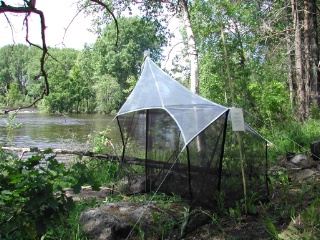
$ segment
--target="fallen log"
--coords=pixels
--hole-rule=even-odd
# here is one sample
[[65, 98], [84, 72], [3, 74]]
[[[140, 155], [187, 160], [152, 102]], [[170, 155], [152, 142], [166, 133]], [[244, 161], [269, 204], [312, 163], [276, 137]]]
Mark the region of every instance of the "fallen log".
[[[115, 161], [119, 162], [123, 164], [129, 164], [133, 165], [146, 166], [150, 168], [161, 169], [171, 169], [175, 171], [188, 171], [189, 167], [188, 164], [178, 162], [172, 163], [174, 162], [170, 162], [158, 161], [149, 159], [147, 160], [134, 157], [124, 157], [122, 161], [122, 156], [116, 156], [105, 153], [104, 154], [87, 151], [72, 150], [60, 149], [50, 149], [50, 152], [57, 154], [66, 154], [82, 156], [108, 160], [109, 161]], [[29, 152], [36, 152], [45, 153], [47, 150], [34, 149], [30, 148], [3, 147], [2, 147], [3, 150], [5, 150], [24, 153]], [[213, 174], [217, 174], [218, 172], [217, 168], [205, 168], [197, 166], [190, 165], [190, 171], [193, 172], [209, 173]]]

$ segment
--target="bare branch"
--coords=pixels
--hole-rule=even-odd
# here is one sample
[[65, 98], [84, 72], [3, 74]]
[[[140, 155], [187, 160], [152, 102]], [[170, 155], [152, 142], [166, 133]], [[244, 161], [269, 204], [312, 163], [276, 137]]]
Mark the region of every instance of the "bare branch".
[[[45, 19], [44, 15], [42, 11], [37, 9], [35, 3], [36, 5], [36, 0], [31, 0], [29, 1], [25, 0], [23, 1], [27, 4], [26, 5], [22, 7], [18, 7], [7, 5], [2, 1], [1, 2], [0, 10], [0, 14], [8, 12], [21, 14], [25, 13], [26, 15], [25, 19], [26, 31], [26, 41], [32, 46], [34, 46], [42, 50], [42, 55], [40, 61], [40, 74], [35, 77], [37, 78], [44, 77], [45, 88], [43, 90], [39, 98], [35, 100], [32, 104], [24, 107], [18, 108], [21, 109], [28, 108], [35, 105], [39, 100], [43, 99], [45, 95], [49, 95], [49, 86], [48, 77], [44, 67], [46, 55], [48, 54], [48, 51], [46, 43], [45, 32], [46, 27], [45, 23]], [[42, 46], [37, 45], [30, 42], [28, 37], [29, 31], [28, 24], [28, 20], [31, 13], [35, 13], [36, 14], [40, 17], [41, 31]], [[7, 108], [4, 112], [4, 113], [8, 113], [11, 111], [17, 110], [18, 109], [14, 109], [8, 110]]]
[[89, 6], [91, 5], [88, 5], [84, 7], [79, 10], [78, 11], [69, 23], [67, 27], [65, 29], [63, 37], [61, 44], [64, 45], [64, 40], [67, 32], [69, 28], [73, 22], [83, 10]]
[[116, 43], [115, 45], [117, 46], [118, 44], [119, 33], [119, 29], [118, 22], [114, 14], [109, 8], [108, 6], [99, 0], [91, 0], [89, 1], [94, 2], [103, 7], [107, 10], [112, 17], [115, 23], [116, 27], [117, 34]]
[[168, 51], [168, 56], [165, 62], [165, 66], [166, 65], [170, 58], [170, 56], [175, 47], [176, 47], [180, 44], [183, 44], [183, 42], [179, 41], [181, 42], [179, 42], [172, 46], [169, 52]]
[[[0, 1], [0, 14], [4, 13], [11, 28], [13, 28], [9, 20], [6, 15], [6, 13], [26, 14], [24, 19], [24, 23], [26, 27], [26, 41], [29, 45], [33, 46], [42, 50], [42, 55], [40, 61], [40, 73], [34, 77], [36, 79], [40, 79], [38, 78], [43, 77], [44, 84], [45, 86], [40, 95], [39, 98], [35, 99], [30, 105], [18, 108], [12, 109], [5, 109], [3, 113], [8, 113], [15, 110], [28, 108], [33, 106], [39, 101], [45, 97], [49, 95], [49, 85], [47, 73], [44, 68], [47, 56], [51, 57], [57, 61], [52, 55], [48, 53], [48, 49], [46, 43], [45, 28], [46, 30], [45, 19], [44, 15], [42, 11], [36, 8], [36, 0], [23, 0], [24, 4], [23, 6], [15, 6], [7, 5], [4, 1]], [[41, 41], [42, 39], [41, 45], [33, 44], [29, 39], [29, 18], [32, 13], [36, 14], [40, 17], [41, 31]], [[106, 4], [99, 0], [89, 0], [92, 2], [103, 7], [112, 17], [115, 23], [116, 27], [117, 34], [116, 47], [118, 43], [119, 33], [119, 29], [117, 20], [114, 14]], [[73, 21], [84, 8], [77, 13], [68, 26], [65, 30], [65, 33]], [[86, 7], [94, 5], [88, 4]], [[63, 39], [64, 41], [65, 34]]]
[[14, 44], [15, 43], [14, 38], [13, 27], [10, 20], [9, 20], [8, 16], [4, 13], [5, 18], [6, 18], [11, 30], [11, 33]]
[[10, 110], [6, 109], [4, 110], [4, 114], [8, 114], [10, 112], [14, 111], [18, 111], [22, 109], [26, 109], [31, 107], [33, 106], [39, 101], [44, 98], [44, 96], [46, 93], [46, 89], [44, 89], [41, 94], [39, 98], [35, 99], [32, 103], [26, 106], [21, 107], [17, 108], [9, 109]]

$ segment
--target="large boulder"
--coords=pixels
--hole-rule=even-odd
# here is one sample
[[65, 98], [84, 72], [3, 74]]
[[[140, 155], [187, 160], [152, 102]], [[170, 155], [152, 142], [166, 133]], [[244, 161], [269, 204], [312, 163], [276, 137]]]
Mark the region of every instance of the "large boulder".
[[161, 228], [166, 223], [170, 222], [175, 223], [173, 218], [159, 209], [154, 203], [120, 202], [115, 203], [108, 203], [94, 209], [90, 209], [82, 213], [80, 217], [80, 221], [84, 229], [88, 234], [90, 239], [99, 240], [140, 239], [141, 234], [147, 235], [151, 238], [161, 234]]

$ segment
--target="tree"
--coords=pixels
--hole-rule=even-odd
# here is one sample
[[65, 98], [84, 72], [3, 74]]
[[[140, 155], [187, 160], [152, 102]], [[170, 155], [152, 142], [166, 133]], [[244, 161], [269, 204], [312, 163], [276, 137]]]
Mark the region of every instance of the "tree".
[[166, 44], [166, 40], [164, 36], [158, 33], [156, 28], [153, 22], [148, 22], [141, 18], [137, 17], [131, 17], [129, 18], [119, 18], [118, 23], [121, 30], [119, 37], [118, 45], [114, 46], [114, 40], [116, 37], [116, 33], [114, 24], [110, 24], [106, 26], [101, 37], [96, 42], [93, 46], [91, 62], [95, 78], [98, 76], [103, 76], [106, 74], [116, 78], [122, 89], [124, 90], [128, 88], [127, 80], [132, 76], [138, 78], [143, 60], [143, 52], [148, 49], [149, 49], [156, 62], [161, 57], [161, 47]]
[[74, 89], [74, 88], [78, 88], [77, 84], [74, 84], [74, 82], [70, 76], [72, 70], [76, 62], [79, 51], [72, 49], [57, 49], [53, 48], [48, 50], [50, 50], [51, 54], [54, 58], [47, 60], [46, 67], [45, 69], [47, 73], [48, 79], [51, 85], [51, 94], [44, 99], [41, 103], [40, 108], [47, 112], [57, 112], [61, 113], [72, 112], [76, 101]]
[[295, 64], [295, 76], [297, 87], [297, 100], [298, 108], [299, 120], [303, 121], [305, 120], [307, 116], [306, 105], [306, 98], [305, 85], [303, 73], [303, 68], [302, 49], [302, 42], [300, 17], [298, 5], [298, 0], [291, 0], [293, 21], [294, 35], [294, 46], [295, 60], [294, 58]]
[[309, 117], [310, 112], [309, 110], [312, 105], [319, 107], [319, 80], [318, 67], [319, 57], [318, 40], [317, 17], [316, 19], [317, 11], [317, 4], [315, 0], [309, 1], [291, 0], [292, 20], [292, 25], [294, 37], [293, 39], [294, 51], [294, 62], [295, 76], [294, 74], [296, 88], [298, 120], [302, 122], [306, 121]]
[[[292, 108], [301, 122], [309, 118], [309, 107], [319, 108], [320, 90], [318, 67], [319, 58], [317, 16], [317, 0], [304, 1], [300, 0], [282, 1], [248, 0], [242, 1], [228, 1], [224, 0], [214, 1], [147, 1], [133, 1], [116, 0], [112, 1], [92, 0], [78, 2], [79, 11], [84, 11], [95, 16], [95, 30], [99, 33], [101, 38], [105, 38], [104, 28], [107, 22], [109, 35], [112, 31], [113, 41], [107, 40], [112, 44], [105, 49], [101, 48], [100, 53], [93, 51], [89, 45], [83, 55], [86, 59], [79, 60], [80, 77], [87, 75], [81, 68], [87, 68], [95, 72], [96, 76], [108, 75], [116, 78], [122, 89], [126, 91], [131, 86], [126, 82], [134, 80], [136, 74], [129, 74], [134, 68], [125, 73], [121, 72], [129, 62], [137, 60], [136, 56], [132, 57], [136, 52], [128, 51], [137, 47], [132, 43], [121, 43], [121, 32], [126, 32], [120, 23], [123, 12], [133, 14], [133, 8], [139, 8], [145, 20], [151, 24], [156, 30], [155, 37], [171, 37], [165, 25], [170, 16], [176, 16], [184, 22], [184, 33], [188, 59], [190, 63], [191, 89], [196, 92], [199, 86], [202, 93], [225, 103], [230, 103], [230, 95], [226, 89], [225, 84], [223, 54], [220, 36], [221, 30], [225, 32], [227, 52], [230, 56], [230, 72], [236, 94], [236, 101], [239, 106], [248, 106], [255, 109], [260, 109], [256, 102], [261, 102], [263, 96], [273, 98], [272, 92], [266, 95], [259, 93], [265, 89], [269, 89], [268, 82], [275, 86], [284, 86], [291, 95]], [[11, 6], [1, 3], [0, 8], [0, 14], [8, 12], [21, 13], [26, 14], [26, 26], [30, 14], [35, 13], [40, 17], [42, 38], [42, 46], [31, 45], [41, 50], [41, 58], [39, 71], [34, 73], [37, 79], [42, 79], [41, 94], [32, 94], [40, 99], [49, 93], [49, 81], [44, 67], [46, 56], [50, 57], [45, 44], [45, 27], [43, 14], [28, 0], [23, 0], [20, 5]], [[86, 99], [87, 108], [95, 102], [93, 95]], [[92, 78], [87, 78], [87, 86], [92, 86], [96, 78]], [[99, 65], [86, 64], [93, 59], [100, 64], [100, 60], [105, 63]], [[276, 108], [280, 111], [291, 106], [285, 104]], [[276, 120], [281, 114], [277, 113], [267, 118]], [[224, 95], [213, 93], [216, 89], [225, 93]], [[265, 110], [260, 116], [267, 116], [269, 111]], [[97, 50], [99, 45], [103, 46], [103, 41], [94, 46]], [[127, 50], [119, 52], [117, 46]], [[9, 73], [0, 71], [3, 76]], [[204, 84], [199, 85], [200, 79]], [[158, 53], [153, 52], [153, 57]], [[163, 38], [159, 42], [167, 40]]]
[[[34, 77], [38, 79], [42, 78], [43, 82], [43, 88], [40, 93], [38, 98], [33, 100], [33, 101], [30, 105], [22, 107], [18, 109], [30, 107], [34, 105], [40, 100], [44, 98], [44, 96], [48, 96], [50, 91], [48, 78], [47, 73], [45, 69], [45, 63], [48, 56], [51, 56], [48, 50], [46, 43], [46, 36], [45, 32], [46, 26], [45, 21], [45, 17], [42, 11], [37, 8], [35, 0], [21, 0], [21, 1], [12, 5], [7, 5], [4, 1], [0, 1], [0, 13], [5, 15], [8, 13], [23, 14], [25, 15], [24, 22], [26, 29], [25, 35], [26, 37], [26, 42], [30, 45], [35, 47], [41, 50], [42, 52], [39, 64], [39, 71]], [[41, 26], [39, 30], [41, 34], [41, 45], [33, 44], [29, 39], [29, 18], [32, 13], [38, 15], [40, 20], [40, 24]], [[112, 11], [108, 7], [108, 6], [104, 4], [99, 0], [90, 0], [90, 2], [96, 3], [104, 8], [113, 18], [116, 23], [117, 21]], [[17, 109], [6, 109], [5, 113]], [[6, 15], [10, 27], [11, 25]]]
[[93, 87], [96, 93], [96, 108], [97, 112], [102, 113], [110, 113], [115, 110], [119, 109], [123, 101], [123, 93], [119, 84], [116, 79], [110, 76], [106, 75], [102, 76], [97, 80]]
[[[26, 99], [21, 99], [20, 105], [24, 102], [29, 104], [33, 101], [29, 94], [30, 87], [34, 82], [40, 82], [34, 79], [34, 77], [39, 71], [39, 66], [35, 64], [41, 56], [39, 51], [35, 48], [20, 44], [15, 45], [8, 45], [1, 48], [0, 49], [0, 95], [3, 97], [7, 95], [10, 90], [10, 85], [15, 86], [20, 93]], [[37, 96], [40, 96], [41, 89], [37, 89]], [[9, 107], [19, 107], [19, 105], [13, 105]]]
[[307, 79], [306, 83], [307, 95], [309, 95], [307, 99], [306, 105], [307, 111], [309, 106], [313, 105], [320, 108], [320, 77], [318, 68], [319, 60], [318, 34], [317, 13], [317, 7], [316, 0], [312, 0], [308, 1], [304, 0], [304, 35], [305, 37], [304, 44], [306, 59], [306, 79]]
[[[44, 15], [42, 11], [36, 8], [36, 1], [32, 0], [25, 0], [17, 6], [12, 6], [8, 5], [3, 1], [1, 1], [0, 10], [0, 14], [5, 14], [8, 12], [10, 13], [25, 14], [25, 20], [24, 20], [26, 27], [26, 41], [32, 46], [39, 47], [42, 51], [42, 55], [40, 59], [39, 73], [36, 77], [38, 78], [43, 77], [44, 81], [44, 88], [41, 93], [39, 98], [34, 100], [34, 102], [30, 105], [26, 107], [32, 106], [44, 97], [44, 95], [49, 95], [49, 85], [46, 72], [44, 68], [45, 63], [45, 59], [48, 53], [48, 50], [46, 45], [45, 28], [46, 28]], [[31, 13], [37, 14], [39, 16], [41, 25], [41, 30], [40, 28], [42, 42], [42, 46], [38, 46], [29, 41], [29, 33], [28, 28], [29, 18]], [[6, 109], [5, 112], [9, 112]]]
[[15, 82], [10, 83], [10, 84], [7, 96], [6, 106], [11, 107], [13, 107], [18, 106], [23, 99], [23, 95], [20, 93], [18, 84]]
[[86, 47], [78, 57], [77, 66], [79, 73], [79, 78], [83, 79], [82, 86], [86, 85], [92, 94], [91, 103], [92, 110], [108, 113], [119, 108], [124, 101], [126, 96], [130, 93], [129, 89], [136, 83], [141, 70], [141, 66], [143, 62], [143, 53], [146, 49], [150, 50], [152, 55], [155, 60], [160, 59], [161, 55], [161, 48], [166, 42], [165, 37], [158, 32], [154, 22], [148, 22], [144, 19], [137, 17], [120, 17], [118, 20], [118, 26], [120, 30], [117, 46], [114, 45], [114, 41], [118, 35], [115, 27], [115, 23], [108, 24], [102, 31], [101, 36], [91, 48]]
[[[168, 30], [165, 26], [169, 18], [173, 16], [177, 16], [183, 21], [186, 34], [186, 44], [188, 49], [187, 54], [187, 58], [190, 62], [190, 87], [193, 92], [199, 93], [199, 75], [198, 68], [199, 70], [198, 59], [198, 51], [194, 37], [193, 29], [192, 24], [190, 20], [189, 9], [192, 3], [192, 2], [186, 0], [178, 1], [174, 0], [170, 1], [148, 1], [150, 0], [140, 1], [135, 0], [129, 1], [111, 1], [110, 5], [116, 14], [115, 15], [120, 16], [127, 9], [132, 15], [132, 7], [137, 6], [144, 18], [149, 21], [153, 21], [156, 25], [158, 30], [162, 35], [166, 35], [169, 39], [171, 35]], [[101, 25], [112, 20], [109, 15], [97, 15], [97, 13], [101, 11], [103, 5], [97, 5], [93, 8], [87, 8], [90, 4], [86, 1], [82, 1], [81, 8], [86, 8], [87, 14], [91, 14], [95, 13], [98, 19], [98, 25], [96, 25], [96, 31], [101, 33]]]

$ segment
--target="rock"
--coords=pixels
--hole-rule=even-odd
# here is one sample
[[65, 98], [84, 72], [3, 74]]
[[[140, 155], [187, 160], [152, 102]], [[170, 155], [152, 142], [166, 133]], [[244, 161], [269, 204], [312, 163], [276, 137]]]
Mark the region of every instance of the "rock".
[[294, 178], [294, 179], [298, 181], [303, 180], [309, 179], [310, 178], [314, 176], [320, 176], [320, 172], [315, 169], [302, 169], [304, 170], [297, 171], [290, 176]]
[[[134, 227], [134, 223], [137, 223], [138, 228], [145, 232], [147, 237], [147, 232], [150, 234], [156, 234], [164, 223], [170, 221], [174, 222], [169, 215], [161, 211], [152, 203], [121, 202], [115, 203], [107, 203], [97, 208], [88, 210], [82, 213], [80, 217], [80, 221], [84, 229], [89, 235], [89, 239], [100, 240], [104, 240], [125, 239], [130, 236], [130, 239], [139, 239], [138, 234]], [[153, 217], [158, 215], [158, 218]]]
[[297, 154], [293, 157], [292, 157], [290, 161], [294, 164], [298, 166], [307, 166], [308, 164], [308, 157], [302, 154]]
[[78, 201], [84, 199], [94, 198], [99, 201], [104, 200], [105, 200], [107, 196], [113, 193], [114, 189], [106, 187], [100, 187], [100, 189], [99, 191], [95, 191], [89, 186], [82, 186], [80, 192], [76, 194], [69, 188], [64, 189], [65, 192], [67, 197], [71, 197], [74, 201]]

